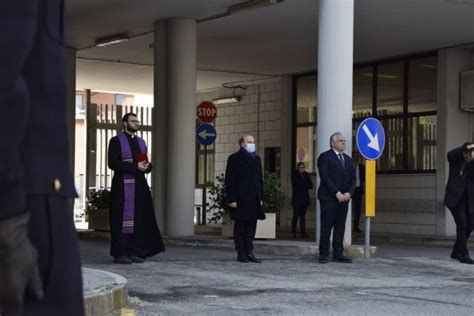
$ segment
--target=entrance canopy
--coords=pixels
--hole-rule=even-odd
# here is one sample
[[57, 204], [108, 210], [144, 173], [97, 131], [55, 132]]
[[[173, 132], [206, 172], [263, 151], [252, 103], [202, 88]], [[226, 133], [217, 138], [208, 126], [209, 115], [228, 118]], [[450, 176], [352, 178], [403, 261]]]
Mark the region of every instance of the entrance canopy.
[[[77, 87], [95, 89], [149, 94], [153, 94], [153, 21], [177, 17], [186, 17], [198, 20], [197, 33], [198, 46], [197, 55], [197, 89], [202, 90], [217, 87], [226, 82], [262, 78], [284, 74], [306, 72], [317, 68], [318, 0], [287, 0], [270, 5], [266, 5], [234, 11], [227, 16], [228, 8], [239, 3], [256, 1], [224, 0], [144, 0], [136, 1], [114, 0], [68, 0], [66, 10], [67, 32], [67, 45], [77, 49]], [[435, 50], [443, 47], [460, 46], [474, 43], [474, 0], [359, 0], [355, 2], [354, 33], [354, 63], [369, 61], [390, 57]], [[122, 33], [130, 36], [129, 41], [105, 47], [95, 47], [96, 39]]]

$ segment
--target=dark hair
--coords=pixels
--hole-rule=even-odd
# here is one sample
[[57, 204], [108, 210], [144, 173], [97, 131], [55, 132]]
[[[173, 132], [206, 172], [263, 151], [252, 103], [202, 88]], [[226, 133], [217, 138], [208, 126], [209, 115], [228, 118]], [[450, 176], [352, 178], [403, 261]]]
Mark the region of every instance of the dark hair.
[[239, 138], [239, 147], [240, 145], [241, 147], [244, 142], [244, 136], [243, 136]]
[[301, 166], [305, 167], [305, 166], [304, 162], [298, 162], [297, 164], [297, 168], [299, 168]]
[[126, 113], [123, 117], [122, 119], [122, 123], [128, 122], [128, 118], [131, 116], [133, 116], [137, 117], [136, 114], [135, 114], [131, 112], [130, 113]]

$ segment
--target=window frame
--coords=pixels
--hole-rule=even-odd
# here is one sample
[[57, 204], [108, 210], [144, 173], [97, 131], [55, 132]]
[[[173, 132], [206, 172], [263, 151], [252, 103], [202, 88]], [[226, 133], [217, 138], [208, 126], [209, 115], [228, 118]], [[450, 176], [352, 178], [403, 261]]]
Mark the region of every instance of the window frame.
[[[373, 75], [372, 78], [372, 115], [370, 116], [380, 120], [394, 118], [402, 118], [403, 122], [403, 168], [400, 170], [382, 170], [376, 171], [380, 174], [431, 174], [436, 173], [436, 169], [422, 170], [409, 170], [408, 144], [409, 133], [408, 126], [408, 122], [410, 118], [425, 116], [437, 116], [437, 110], [414, 112], [409, 112], [409, 68], [410, 62], [417, 59], [421, 59], [438, 56], [437, 51], [425, 53], [405, 56], [369, 62], [354, 64], [353, 69], [371, 67]], [[377, 110], [378, 94], [378, 70], [379, 66], [399, 62], [403, 62], [403, 112], [391, 115], [378, 115]], [[294, 170], [296, 165], [297, 129], [300, 127], [307, 127], [312, 126], [317, 128], [317, 122], [311, 123], [297, 123], [297, 115], [298, 79], [310, 76], [318, 76], [318, 71], [313, 71], [294, 75], [292, 77], [292, 139], [291, 170]], [[352, 118], [352, 123], [362, 122], [366, 117]], [[315, 171], [309, 173], [315, 175]], [[318, 167], [315, 164], [315, 169]]]

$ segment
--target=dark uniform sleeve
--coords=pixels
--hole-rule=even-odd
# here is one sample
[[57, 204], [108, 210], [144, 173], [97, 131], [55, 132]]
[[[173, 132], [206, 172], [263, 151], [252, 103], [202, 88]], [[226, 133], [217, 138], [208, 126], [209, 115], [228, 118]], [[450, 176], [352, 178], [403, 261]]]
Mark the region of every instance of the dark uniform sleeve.
[[313, 183], [308, 173], [305, 172], [306, 187], [308, 190], [313, 189]]
[[137, 174], [140, 172], [137, 165], [135, 163], [122, 161], [120, 144], [117, 137], [113, 137], [109, 143], [108, 160], [108, 164], [109, 168], [118, 173], [122, 173]]
[[23, 180], [23, 168], [21, 161], [20, 147], [26, 131], [29, 105], [28, 90], [22, 71], [26, 59], [31, 49], [36, 27], [36, 14], [38, 2], [34, 0], [18, 0], [14, 1], [0, 1], [0, 36], [2, 43], [0, 51], [0, 108], [2, 115], [2, 128], [4, 132], [0, 134], [0, 220], [24, 213], [26, 209], [25, 192]]

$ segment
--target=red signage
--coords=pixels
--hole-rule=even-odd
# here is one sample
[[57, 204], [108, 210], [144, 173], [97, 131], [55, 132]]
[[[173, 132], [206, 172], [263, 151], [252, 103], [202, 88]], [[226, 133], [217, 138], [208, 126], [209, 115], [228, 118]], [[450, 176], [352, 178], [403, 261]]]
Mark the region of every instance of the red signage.
[[206, 123], [210, 123], [214, 121], [217, 116], [217, 109], [212, 102], [208, 101], [202, 101], [197, 107], [197, 114], [196, 114], [200, 121]]

